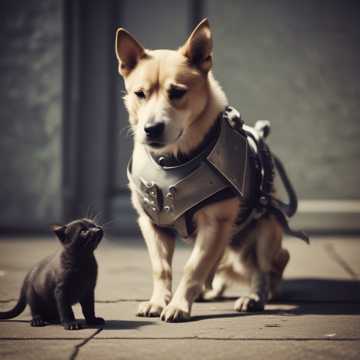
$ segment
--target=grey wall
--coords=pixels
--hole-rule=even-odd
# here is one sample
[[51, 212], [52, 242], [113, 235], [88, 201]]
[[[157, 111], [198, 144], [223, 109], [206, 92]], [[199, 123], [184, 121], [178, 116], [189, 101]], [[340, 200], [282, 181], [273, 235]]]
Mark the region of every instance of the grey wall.
[[40, 226], [57, 219], [60, 214], [61, 147], [61, 99], [62, 59], [62, 1], [31, 0], [23, 1], [1, 0], [0, 6], [0, 155], [0, 227], [17, 227]]
[[[214, 35], [214, 72], [228, 95], [231, 103], [240, 109], [249, 124], [264, 118], [272, 120], [273, 130], [270, 141], [274, 149], [283, 159], [302, 199], [342, 199], [359, 200], [360, 150], [359, 134], [360, 87], [358, 69], [360, 62], [360, 28], [357, 23], [360, 12], [359, 1], [317, 0], [288, 1], [282, 0], [258, 0], [218, 1], [214, 0], [170, 2], [165, 0], [142, 1], [118, 0], [97, 1], [93, 0], [26, 0], [17, 1], [1, 0], [0, 5], [0, 175], [0, 228], [35, 225], [42, 227], [60, 217], [63, 192], [61, 179], [71, 177], [70, 185], [65, 181], [66, 192], [73, 196], [68, 206], [75, 208], [81, 199], [81, 210], [67, 213], [79, 216], [97, 199], [107, 217], [120, 219], [119, 230], [134, 228], [134, 216], [130, 213], [125, 171], [131, 148], [131, 139], [126, 134], [127, 116], [121, 101], [122, 82], [117, 74], [112, 46], [116, 26], [125, 26], [147, 47], [164, 47], [177, 48], [186, 38], [192, 29], [195, 18], [209, 17]], [[62, 125], [62, 76], [66, 78], [65, 114], [72, 114]], [[62, 161], [61, 129], [66, 123], [64, 155], [72, 161]], [[64, 38], [67, 51], [64, 74], [63, 52]], [[94, 178], [89, 164], [97, 169], [98, 173]], [[63, 11], [64, 3], [69, 11], [67, 19]], [[85, 149], [92, 140], [91, 152]], [[93, 45], [89, 33], [94, 35]]]
[[284, 161], [302, 199], [360, 199], [359, 177], [360, 173], [360, 86], [359, 76], [360, 56], [360, 1], [316, 0], [289, 1], [285, 0], [270, 1], [264, 0], [219, 1], [209, 0], [206, 7], [214, 32], [215, 58], [215, 74], [222, 84], [232, 104], [239, 107], [246, 120], [251, 124], [257, 119], [270, 119], [273, 125], [270, 140], [273, 148]]

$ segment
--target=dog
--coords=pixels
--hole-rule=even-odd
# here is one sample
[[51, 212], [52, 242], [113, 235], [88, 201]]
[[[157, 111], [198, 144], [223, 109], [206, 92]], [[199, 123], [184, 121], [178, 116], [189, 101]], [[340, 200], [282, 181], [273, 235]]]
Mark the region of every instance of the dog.
[[[275, 216], [271, 215], [259, 218], [254, 226], [244, 233], [240, 239], [234, 239], [235, 235], [236, 220], [243, 209], [241, 198], [234, 196], [203, 206], [193, 214], [192, 221], [196, 230], [190, 237], [193, 242], [193, 250], [185, 266], [182, 278], [174, 294], [172, 292], [172, 261], [176, 237], [175, 232], [155, 224], [144, 207], [138, 188], [130, 178], [130, 186], [132, 203], [138, 214], [138, 223], [146, 243], [152, 266], [153, 290], [150, 300], [140, 304], [137, 312], [137, 316], [150, 317], [158, 317], [167, 322], [182, 322], [190, 319], [193, 302], [199, 298], [212, 299], [220, 297], [228, 285], [235, 281], [247, 281], [250, 285], [249, 295], [238, 298], [234, 305], [235, 310], [242, 312], [263, 310], [266, 303], [275, 293], [289, 259], [289, 252], [282, 247], [283, 228]], [[132, 160], [132, 167], [144, 161], [144, 153], [150, 153], [159, 158], [170, 153], [173, 158], [191, 158], [192, 152], [201, 145], [228, 104], [227, 97], [211, 71], [213, 60], [213, 47], [212, 36], [208, 20], [205, 19], [198, 24], [184, 44], [178, 50], [149, 50], [144, 48], [132, 35], [122, 28], [117, 29], [115, 46], [119, 73], [123, 78], [126, 90], [124, 101], [129, 114], [129, 121], [134, 137], [134, 146]], [[155, 190], [150, 192], [156, 197]]]

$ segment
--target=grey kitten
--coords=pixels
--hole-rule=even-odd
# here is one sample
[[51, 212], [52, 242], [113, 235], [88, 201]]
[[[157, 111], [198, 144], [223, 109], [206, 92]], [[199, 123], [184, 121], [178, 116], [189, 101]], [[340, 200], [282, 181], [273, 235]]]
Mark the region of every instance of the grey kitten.
[[61, 322], [66, 330], [76, 330], [82, 328], [73, 315], [72, 305], [80, 302], [87, 325], [101, 325], [105, 323], [104, 319], [95, 316], [94, 305], [94, 293], [97, 277], [97, 263], [93, 252], [97, 247], [103, 236], [102, 228], [89, 219], [80, 219], [63, 226], [53, 225], [54, 232], [62, 244], [62, 248], [54, 254], [46, 258], [32, 268], [25, 277], [18, 302], [13, 309], [6, 312], [0, 312], [0, 319], [9, 319], [18, 316], [25, 308], [28, 303], [32, 314], [31, 326], [44, 326], [48, 322]]

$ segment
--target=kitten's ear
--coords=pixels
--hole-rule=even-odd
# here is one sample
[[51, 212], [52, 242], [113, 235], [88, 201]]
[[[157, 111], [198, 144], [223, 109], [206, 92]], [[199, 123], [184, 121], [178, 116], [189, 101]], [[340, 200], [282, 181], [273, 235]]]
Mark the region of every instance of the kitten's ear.
[[115, 51], [119, 64], [119, 73], [123, 76], [127, 76], [131, 71], [137, 64], [141, 58], [145, 57], [145, 50], [141, 44], [128, 32], [122, 28], [118, 28], [116, 32], [115, 47]]
[[66, 226], [64, 226], [55, 224], [51, 226], [52, 229], [55, 234], [62, 243], [64, 243], [66, 236], [65, 238], [65, 234]]
[[212, 48], [213, 50], [212, 36], [208, 19], [204, 18], [193, 31], [190, 36], [185, 43], [179, 50], [182, 54], [188, 58], [191, 65], [195, 66], [201, 70], [206, 73], [211, 69], [212, 65]]

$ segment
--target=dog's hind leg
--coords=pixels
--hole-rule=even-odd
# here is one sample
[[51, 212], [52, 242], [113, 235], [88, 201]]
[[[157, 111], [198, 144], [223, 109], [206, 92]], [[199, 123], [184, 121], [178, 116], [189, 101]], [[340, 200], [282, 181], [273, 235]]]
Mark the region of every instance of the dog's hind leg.
[[234, 307], [235, 310], [241, 312], [245, 311], [247, 312], [260, 311], [264, 310], [265, 305], [268, 299], [269, 292], [270, 280], [269, 273], [260, 271], [254, 271], [251, 277], [250, 290], [250, 294], [246, 296], [243, 296], [236, 300]]
[[149, 218], [145, 215], [141, 215], [138, 221], [144, 238], [146, 243], [151, 262], [153, 278], [153, 292], [150, 300], [139, 304], [137, 316], [146, 317], [153, 317], [160, 316], [162, 310], [169, 302], [171, 298], [172, 275], [171, 266], [175, 243], [175, 239], [174, 235], [160, 229], [152, 224]]
[[275, 298], [278, 294], [278, 289], [282, 279], [283, 275], [283, 273], [289, 261], [290, 257], [290, 255], [287, 249], [282, 248], [279, 252], [278, 256], [274, 259], [273, 266], [270, 273], [270, 292], [269, 297], [271, 300]]
[[273, 262], [281, 250], [282, 230], [280, 226], [273, 217], [261, 219], [251, 236], [254, 239], [249, 239], [250, 246], [247, 252], [248, 258], [246, 260], [248, 264], [250, 279], [250, 294], [239, 298], [234, 305], [235, 310], [243, 312], [244, 311], [263, 311], [270, 295], [271, 278], [270, 276], [273, 265]]

